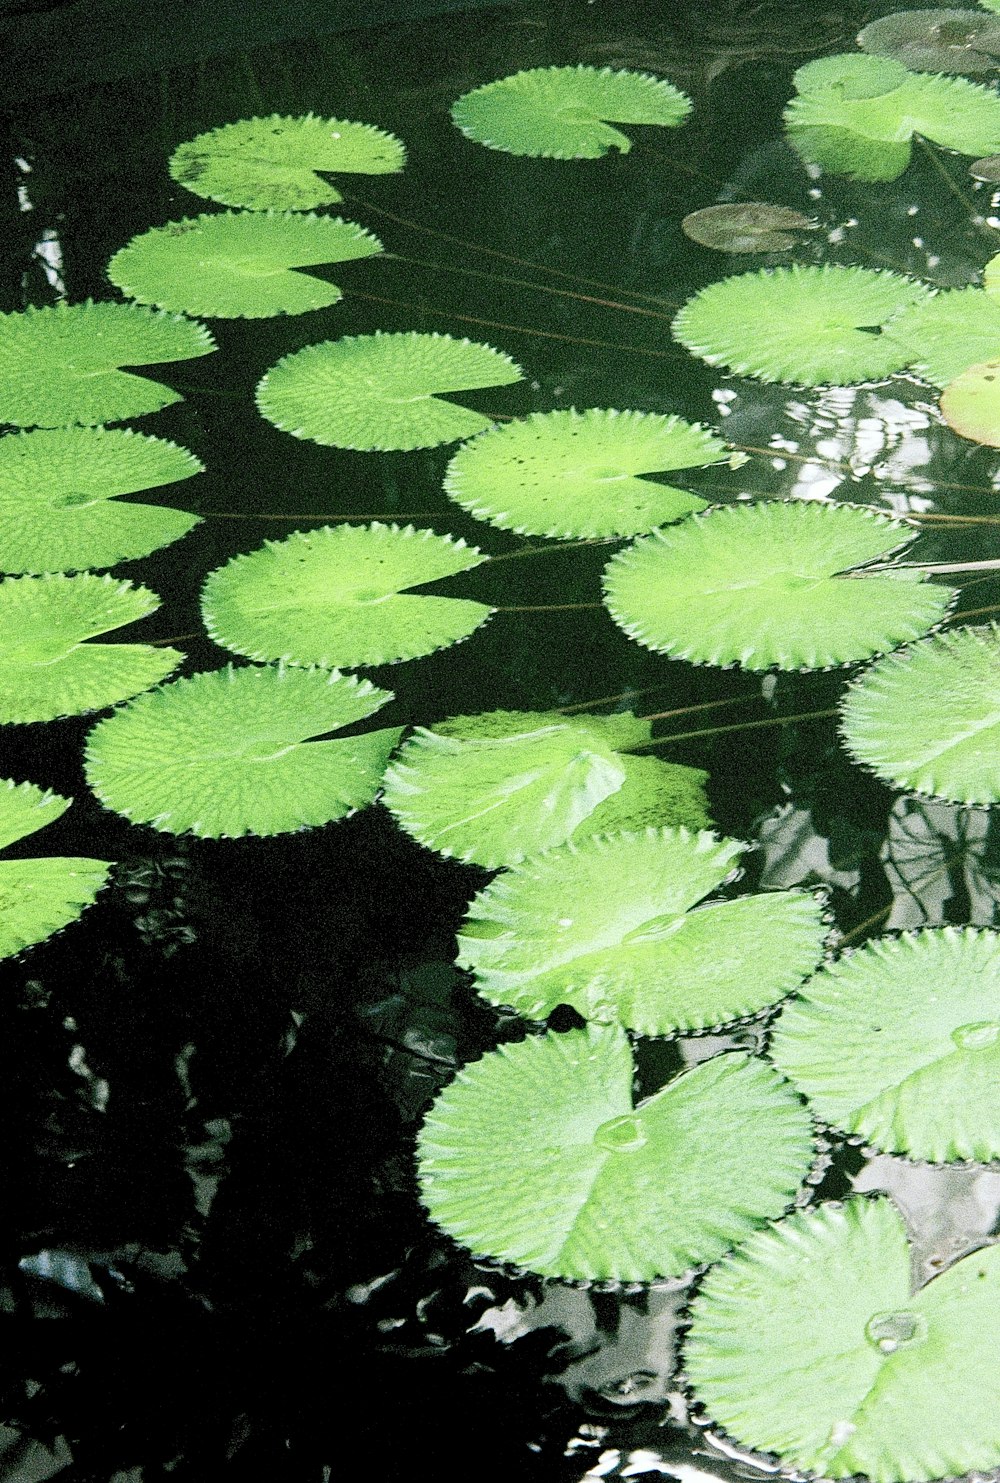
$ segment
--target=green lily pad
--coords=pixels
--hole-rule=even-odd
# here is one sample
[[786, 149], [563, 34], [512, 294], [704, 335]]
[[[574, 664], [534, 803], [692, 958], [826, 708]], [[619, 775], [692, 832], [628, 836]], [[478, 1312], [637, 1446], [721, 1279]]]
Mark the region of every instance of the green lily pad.
[[880, 17], [864, 27], [858, 35], [858, 44], [867, 52], [895, 59], [910, 69], [941, 73], [978, 74], [994, 71], [1000, 66], [1000, 21], [978, 9], [930, 9], [901, 11]]
[[814, 386], [826, 384], [845, 385], [884, 378], [905, 367], [913, 353], [885, 334], [884, 326], [905, 309], [929, 298], [928, 287], [890, 271], [833, 265], [794, 265], [737, 275], [710, 284], [687, 301], [673, 321], [673, 336], [696, 356], [734, 372], [766, 380]]
[[704, 773], [659, 762], [664, 772], [633, 764], [657, 760], [623, 757], [622, 750], [650, 741], [652, 725], [629, 714], [602, 716], [499, 711], [450, 719], [431, 728], [417, 727], [386, 774], [383, 801], [406, 832], [436, 852], [495, 869], [600, 829], [695, 822], [704, 804]]
[[256, 660], [283, 660], [297, 665], [333, 668], [386, 663], [418, 657], [465, 639], [488, 619], [494, 610], [478, 602], [438, 596], [404, 594], [404, 590], [475, 568], [489, 558], [463, 541], [426, 530], [375, 523], [365, 526], [342, 524], [294, 534], [282, 541], [267, 541], [259, 551], [235, 557], [209, 575], [203, 588], [202, 613], [210, 636], [220, 645]]
[[521, 533], [563, 538], [638, 534], [705, 507], [705, 501], [687, 491], [636, 476], [658, 471], [707, 466], [733, 457], [726, 445], [700, 425], [662, 414], [605, 409], [567, 410], [538, 413], [494, 428], [463, 444], [449, 463], [443, 486], [450, 497], [476, 518]]
[[992, 359], [970, 367], [959, 375], [944, 388], [940, 400], [940, 409], [945, 422], [961, 436], [987, 446], [1000, 447], [1000, 359]]
[[566, 159], [602, 157], [613, 147], [624, 153], [631, 149], [631, 139], [606, 122], [676, 126], [691, 110], [691, 99], [666, 80], [634, 71], [580, 65], [543, 67], [522, 71], [474, 89], [456, 100], [451, 111], [452, 121], [471, 140], [512, 154]]
[[[28, 947], [45, 940], [77, 918], [92, 903], [109, 875], [110, 863], [93, 858], [51, 857], [7, 860], [0, 860], [0, 960], [17, 955]], [[0, 779], [0, 850], [27, 836], [64, 814], [72, 801], [31, 784]]]
[[644, 647], [697, 663], [740, 666], [750, 669], [815, 669], [856, 662], [920, 636], [944, 618], [955, 595], [951, 589], [928, 584], [922, 571], [904, 568], [869, 576], [845, 577], [837, 574], [895, 552], [910, 533], [907, 527], [865, 507], [815, 502], [773, 502], [724, 506], [641, 538], [611, 559], [605, 571], [605, 602], [615, 622]]
[[393, 695], [364, 681], [318, 669], [229, 666], [222, 670], [202, 673], [153, 689], [97, 724], [89, 733], [85, 757], [86, 779], [102, 803], [132, 820], [165, 832], [216, 838], [291, 832], [346, 817], [375, 798], [388, 757], [402, 734], [398, 727], [342, 738], [312, 740], [361, 720], [387, 703]]
[[788, 250], [797, 244], [796, 232], [815, 229], [815, 222], [791, 208], [762, 202], [731, 202], [717, 204], [695, 210], [684, 217], [680, 225], [686, 236], [703, 246], [730, 253], [774, 252]]
[[10, 573], [38, 573], [111, 566], [122, 560], [139, 558], [185, 535], [201, 518], [186, 511], [134, 502], [112, 503], [116, 497], [186, 479], [204, 470], [202, 464], [187, 450], [169, 441], [126, 430], [80, 427], [18, 433], [0, 439], [0, 569]]
[[825, 966], [800, 991], [801, 997], [782, 1009], [770, 1045], [771, 1058], [807, 1099], [821, 1119], [883, 1151], [937, 1163], [967, 1159], [989, 1162], [1000, 1155], [1000, 933], [947, 927], [868, 942], [862, 949]]
[[943, 389], [970, 366], [1000, 356], [1000, 299], [975, 286], [941, 292], [901, 314], [884, 328], [884, 336], [906, 354], [911, 372]]
[[0, 421], [23, 427], [62, 427], [69, 424], [98, 424], [121, 421], [150, 413], [182, 400], [180, 394], [164, 384], [117, 369], [124, 365], [139, 366], [179, 361], [206, 355], [217, 348], [206, 328], [184, 317], [131, 304], [88, 303], [35, 308], [0, 315]]
[[257, 404], [263, 416], [283, 431], [327, 445], [371, 451], [431, 447], [471, 436], [492, 424], [489, 416], [441, 399], [435, 394], [506, 385], [524, 378], [522, 372], [508, 356], [486, 345], [431, 332], [372, 333], [311, 345], [286, 356], [266, 373], [257, 390]]
[[227, 205], [254, 209], [301, 210], [341, 201], [341, 194], [316, 171], [379, 174], [400, 172], [405, 162], [405, 148], [398, 138], [369, 124], [335, 119], [322, 119], [310, 114], [301, 117], [273, 116], [242, 120], [207, 131], [178, 146], [168, 163], [172, 178], [199, 196]]
[[896, 786], [970, 805], [1000, 803], [1000, 628], [993, 626], [960, 628], [936, 634], [895, 655], [888, 655], [864, 671], [847, 692], [842, 705], [841, 731], [846, 746], [853, 757]]
[[644, 1281], [677, 1275], [696, 1264], [711, 1261], [789, 1205], [812, 1160], [811, 1128], [805, 1110], [784, 1082], [763, 1061], [740, 1055], [721, 1055], [686, 1072], [637, 1107], [632, 1100], [633, 1061], [622, 1030], [594, 1027], [506, 1044], [465, 1069], [437, 1096], [417, 1141], [421, 1197], [434, 1222], [477, 1255], [498, 1258], [553, 1278]]
[[857, 1199], [794, 1213], [755, 1236], [708, 1274], [694, 1303], [683, 1363], [699, 1403], [740, 1444], [777, 1456], [785, 1466], [835, 1480], [860, 1474], [874, 1483], [916, 1483], [994, 1469], [1000, 1461], [1000, 1423], [990, 1376], [1000, 1311], [1000, 1246], [983, 1246], [913, 1293], [911, 1283], [912, 1259], [901, 1214], [889, 1199]]
[[369, 257], [382, 251], [382, 242], [361, 227], [341, 219], [310, 214], [255, 212], [221, 212], [170, 223], [139, 235], [112, 257], [107, 270], [109, 279], [129, 298], [194, 315], [255, 318], [304, 312], [333, 305], [343, 296], [339, 286], [293, 269]]
[[608, 835], [548, 851], [500, 874], [473, 899], [458, 935], [460, 965], [473, 971], [478, 991], [496, 1005], [509, 1005], [529, 1019], [544, 1019], [560, 1004], [570, 1004], [584, 1019], [618, 1023], [639, 1035], [665, 1035], [717, 1026], [758, 1012], [794, 990], [821, 960], [826, 929], [819, 901], [803, 891], [771, 892], [696, 905], [726, 880], [745, 846], [707, 833], [652, 829], [645, 832]]
[[111, 577], [85, 574], [10, 577], [0, 583], [0, 722], [36, 722], [82, 713], [112, 705], [163, 680], [184, 657], [173, 648], [142, 643], [95, 644], [86, 641], [148, 615], [159, 606], [159, 598], [149, 590]]

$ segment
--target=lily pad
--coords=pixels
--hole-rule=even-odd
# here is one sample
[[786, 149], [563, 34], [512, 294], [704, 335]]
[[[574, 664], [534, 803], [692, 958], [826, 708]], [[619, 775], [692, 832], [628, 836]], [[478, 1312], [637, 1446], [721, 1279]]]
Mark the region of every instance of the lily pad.
[[785, 1466], [830, 1479], [860, 1475], [877, 1483], [914, 1483], [994, 1469], [1000, 1462], [1000, 1422], [989, 1377], [1000, 1314], [1000, 1246], [983, 1246], [913, 1293], [911, 1282], [912, 1259], [902, 1217], [890, 1199], [857, 1199], [796, 1212], [755, 1236], [709, 1272], [695, 1301], [683, 1362], [697, 1399], [739, 1444], [777, 1456]]
[[649, 742], [652, 725], [628, 713], [606, 716], [498, 711], [452, 718], [431, 728], [417, 727], [386, 774], [383, 801], [403, 828], [427, 848], [490, 868], [508, 865], [547, 848], [586, 837], [596, 830], [705, 823], [704, 772], [694, 769], [622, 755], [622, 750]]
[[696, 905], [729, 877], [744, 845], [706, 832], [654, 830], [608, 835], [548, 851], [502, 873], [474, 898], [458, 934], [459, 964], [473, 971], [478, 992], [495, 1004], [509, 1005], [529, 1019], [544, 1019], [560, 1004], [570, 1004], [584, 1019], [618, 1023], [639, 1035], [662, 1035], [706, 1029], [754, 1014], [792, 992], [821, 960], [826, 932], [820, 902], [806, 891], [771, 892]]
[[971, 366], [1000, 356], [1000, 299], [982, 289], [971, 287], [942, 291], [901, 314], [884, 328], [884, 337], [906, 355], [910, 372], [943, 389]]
[[826, 1122], [883, 1151], [937, 1163], [967, 1159], [987, 1162], [1000, 1158], [1000, 932], [945, 927], [876, 940], [822, 968], [779, 1015], [770, 1048], [771, 1058]]
[[673, 321], [674, 338], [711, 365], [720, 365], [737, 374], [811, 386], [827, 384], [844, 385], [881, 379], [905, 367], [913, 353], [885, 335], [884, 326], [905, 309], [930, 298], [928, 287], [890, 271], [827, 264], [822, 266], [796, 265], [737, 275], [712, 283], [688, 300]]
[[490, 346], [435, 333], [377, 331], [371, 335], [347, 337], [308, 346], [283, 358], [265, 374], [257, 390], [257, 403], [262, 415], [283, 431], [327, 445], [371, 451], [430, 447], [468, 437], [491, 425], [491, 417], [439, 398], [435, 393], [463, 391], [509, 384], [523, 379], [523, 373], [508, 356]]
[[391, 693], [360, 680], [319, 669], [227, 666], [224, 670], [200, 673], [148, 692], [95, 726], [88, 736], [85, 759], [87, 781], [102, 803], [132, 820], [165, 832], [216, 838], [291, 832], [345, 817], [374, 799], [388, 758], [402, 732], [396, 727], [343, 738], [312, 740], [366, 718], [393, 698]]
[[[49, 937], [79, 917], [107, 880], [111, 864], [101, 860], [73, 856], [0, 860], [0, 959], [8, 958]], [[63, 815], [72, 801], [31, 784], [0, 779], [0, 850], [27, 836]]]
[[133, 304], [87, 302], [0, 314], [0, 421], [23, 427], [49, 427], [116, 422], [151, 413], [181, 400], [181, 395], [168, 386], [117, 368], [181, 361], [209, 354], [217, 348], [207, 329], [189, 319]]
[[941, 73], [978, 74], [994, 71], [1000, 66], [1000, 20], [975, 9], [932, 9], [899, 11], [883, 16], [867, 24], [858, 35], [858, 44], [867, 52], [895, 59], [910, 69]]
[[210, 636], [222, 646], [256, 660], [283, 660], [297, 665], [333, 668], [386, 663], [418, 657], [468, 638], [495, 610], [478, 602], [439, 596], [404, 594], [404, 590], [472, 569], [489, 558], [463, 541], [426, 530], [375, 523], [363, 527], [346, 524], [294, 533], [283, 541], [267, 541], [259, 551], [235, 557], [209, 575], [202, 594], [202, 612]]
[[185, 656], [173, 648], [142, 643], [95, 644], [86, 641], [148, 615], [159, 606], [159, 598], [146, 588], [106, 576], [83, 574], [10, 577], [0, 583], [0, 722], [35, 722], [78, 714], [112, 705], [164, 679]]
[[721, 1055], [686, 1072], [637, 1107], [632, 1100], [633, 1061], [622, 1030], [593, 1027], [506, 1044], [460, 1072], [435, 1100], [417, 1142], [421, 1196], [434, 1222], [477, 1255], [510, 1262], [552, 1278], [634, 1281], [679, 1275], [695, 1264], [711, 1261], [789, 1205], [812, 1160], [811, 1126], [802, 1104], [766, 1063], [743, 1055]]
[[298, 117], [275, 115], [238, 121], [206, 132], [180, 145], [170, 158], [170, 176], [196, 195], [227, 205], [254, 209], [304, 210], [342, 200], [340, 192], [316, 171], [379, 174], [400, 172], [405, 162], [405, 148], [398, 138], [367, 123], [320, 118], [310, 114]]
[[512, 154], [566, 159], [602, 157], [613, 147], [624, 153], [631, 149], [631, 139], [608, 123], [678, 125], [691, 110], [691, 99], [667, 81], [645, 73], [580, 65], [543, 67], [522, 71], [474, 89], [456, 100], [450, 112], [454, 123], [471, 140]]
[[169, 441], [126, 430], [80, 427], [18, 433], [0, 439], [0, 568], [10, 573], [38, 573], [111, 566], [120, 561], [141, 557], [185, 535], [201, 518], [186, 511], [134, 502], [112, 503], [116, 497], [190, 478], [204, 467], [189, 451]]
[[1000, 803], [1000, 629], [993, 625], [955, 629], [937, 634], [895, 655], [888, 655], [864, 671], [847, 692], [843, 702], [841, 727], [844, 742], [853, 757], [895, 786], [972, 805]]
[[705, 501], [684, 490], [638, 477], [652, 472], [717, 464], [733, 456], [724, 444], [701, 425], [663, 414], [601, 409], [542, 412], [493, 428], [462, 445], [447, 467], [444, 486], [449, 496], [476, 518], [521, 533], [563, 538], [638, 534], [705, 507]]
[[292, 269], [369, 257], [382, 251], [381, 241], [354, 223], [305, 213], [225, 212], [172, 222], [139, 235], [112, 257], [107, 270], [109, 279], [129, 298], [194, 315], [255, 318], [304, 312], [334, 305], [343, 295], [338, 285]]
[[788, 207], [758, 202], [733, 202], [713, 205], [693, 211], [683, 218], [680, 226], [687, 237], [703, 246], [729, 253], [750, 253], [784, 251], [796, 246], [798, 238], [792, 233], [815, 229], [815, 222], [803, 214]]
[[929, 584], [920, 570], [905, 568], [871, 575], [843, 576], [847, 570], [889, 555], [911, 536], [910, 529], [865, 507], [815, 502], [771, 502], [725, 506], [639, 539], [612, 558], [604, 572], [605, 602], [616, 624], [646, 648], [698, 663], [741, 666], [750, 669], [815, 669], [856, 662], [919, 637], [944, 618], [954, 597], [953, 589]]
[[987, 446], [1000, 447], [1000, 359], [994, 359], [969, 367], [946, 386], [940, 398], [940, 409], [945, 422], [961, 436]]

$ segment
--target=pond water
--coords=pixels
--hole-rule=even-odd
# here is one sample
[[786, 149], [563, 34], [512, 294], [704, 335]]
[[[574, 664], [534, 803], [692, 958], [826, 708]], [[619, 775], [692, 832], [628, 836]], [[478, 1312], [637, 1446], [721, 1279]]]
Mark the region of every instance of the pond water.
[[[902, 375], [869, 387], [804, 391], [715, 372], [671, 339], [669, 320], [691, 292], [728, 273], [790, 261], [889, 266], [947, 288], [974, 282], [1000, 244], [992, 185], [971, 179], [968, 158], [921, 146], [898, 181], [870, 186], [807, 171], [782, 136], [793, 70], [814, 56], [853, 49], [858, 29], [893, 5], [549, 0], [294, 39], [32, 98], [8, 114], [5, 308], [114, 296], [103, 267], [136, 232], [202, 209], [165, 171], [176, 144], [220, 123], [269, 112], [367, 120], [405, 139], [409, 162], [401, 175], [343, 177], [344, 213], [381, 237], [387, 256], [327, 272], [346, 289], [340, 305], [296, 317], [212, 322], [220, 354], [168, 368], [185, 400], [135, 424], [194, 450], [208, 470], [186, 486], [149, 495], [205, 516], [183, 541], [115, 571], [154, 588], [163, 603], [133, 634], [180, 644], [186, 674], [220, 667], [230, 657], [205, 637], [197, 601], [204, 576], [231, 556], [298, 529], [370, 517], [452, 533], [505, 560], [459, 577], [448, 590], [501, 608], [469, 641], [417, 661], [364, 671], [396, 696], [379, 725], [429, 724], [457, 713], [573, 707], [660, 715], [656, 755], [705, 769], [716, 830], [757, 845], [735, 890], [825, 886], [832, 925], [849, 946], [886, 930], [997, 920], [1000, 844], [990, 813], [886, 788], [848, 760], [832, 717], [845, 671], [766, 675], [669, 661], [629, 641], [600, 607], [600, 574], [615, 546], [528, 541], [469, 518], [440, 490], [451, 447], [406, 453], [354, 453], [287, 437], [257, 414], [252, 388], [279, 356], [316, 341], [378, 329], [434, 331], [490, 342], [525, 367], [523, 382], [457, 398], [501, 419], [560, 407], [629, 407], [706, 421], [749, 457], [741, 469], [693, 469], [681, 481], [706, 499], [831, 498], [934, 517], [920, 525], [919, 560], [949, 562], [1000, 557], [996, 456], [942, 426], [931, 387]], [[675, 1363], [690, 1285], [566, 1285], [475, 1262], [428, 1222], [417, 1199], [413, 1141], [431, 1098], [459, 1067], [527, 1028], [479, 998], [454, 964], [456, 927], [489, 874], [422, 850], [377, 803], [343, 822], [271, 839], [204, 840], [160, 834], [99, 807], [81, 773], [87, 717], [4, 729], [0, 776], [30, 779], [76, 800], [44, 836], [46, 852], [117, 861], [112, 884], [77, 924], [4, 967], [6, 1207], [4, 1253], [3, 1476], [17, 1479], [324, 1478], [360, 1471], [397, 1480], [429, 1467], [543, 1479], [765, 1476], [690, 1409]], [[448, 121], [458, 95], [520, 68], [576, 62], [654, 72], [690, 94], [695, 109], [681, 130], [631, 126], [632, 151], [586, 162], [517, 157], [471, 144]], [[829, 1137], [807, 1196], [888, 1190], [904, 1213], [923, 1279], [985, 1241], [1000, 1216], [1000, 1174], [983, 1166], [920, 1166]], [[769, 201], [804, 212], [816, 225], [787, 252], [737, 257], [696, 244], [680, 230], [686, 213], [724, 200]], [[644, 1042], [638, 1066], [644, 1092], [721, 1049], [762, 1046], [766, 1023], [757, 1020], [728, 1034]], [[958, 609], [1000, 611], [992, 575], [963, 584]]]

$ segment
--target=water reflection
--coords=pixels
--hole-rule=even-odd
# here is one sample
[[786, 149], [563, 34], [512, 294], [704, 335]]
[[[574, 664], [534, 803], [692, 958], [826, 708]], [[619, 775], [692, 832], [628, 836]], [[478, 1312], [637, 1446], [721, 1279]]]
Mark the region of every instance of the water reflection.
[[893, 930], [948, 923], [967, 923], [977, 926], [994, 926], [1000, 897], [1000, 837], [995, 814], [984, 808], [965, 807], [941, 801], [904, 796], [897, 800], [890, 815], [887, 835], [880, 854], [894, 898], [886, 926]]

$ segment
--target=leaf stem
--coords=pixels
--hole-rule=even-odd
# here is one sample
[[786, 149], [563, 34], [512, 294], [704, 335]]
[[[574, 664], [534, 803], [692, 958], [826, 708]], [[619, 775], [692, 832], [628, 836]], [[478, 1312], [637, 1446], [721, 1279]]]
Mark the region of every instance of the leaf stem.
[[675, 306], [667, 304], [663, 313], [647, 308], [625, 304], [617, 300], [602, 298], [548, 285], [535, 284], [525, 280], [465, 267], [428, 260], [419, 259], [396, 253], [389, 253], [384, 255], [389, 260], [432, 269], [437, 272], [445, 272], [484, 279], [496, 283], [508, 284], [537, 292], [566, 298], [651, 318], [664, 323], [670, 323]]
[[836, 707], [828, 709], [739, 723], [684, 732], [657, 738], [630, 749], [636, 751], [652, 747], [703, 737], [720, 735], [733, 732], [775, 726], [782, 726], [798, 722], [831, 717], [838, 713]]

